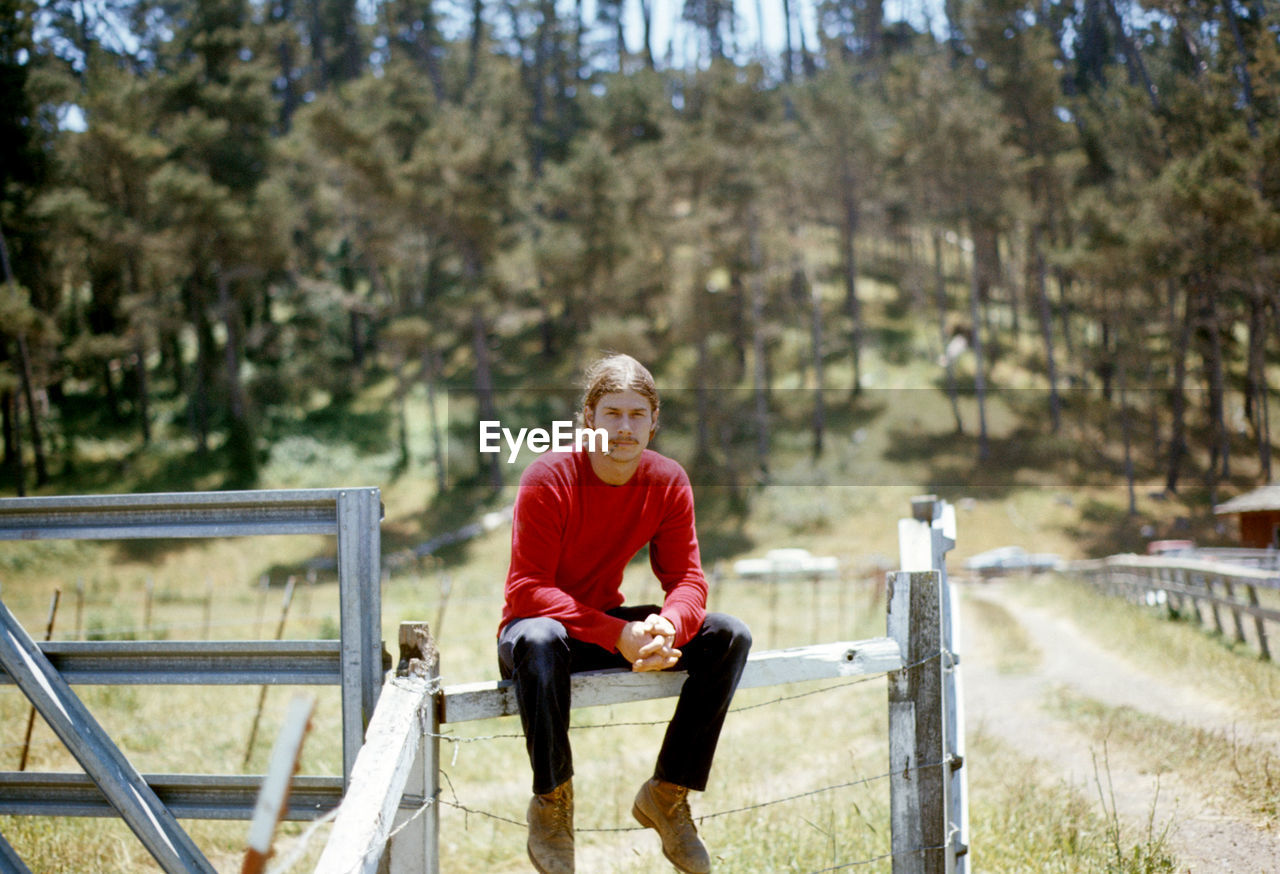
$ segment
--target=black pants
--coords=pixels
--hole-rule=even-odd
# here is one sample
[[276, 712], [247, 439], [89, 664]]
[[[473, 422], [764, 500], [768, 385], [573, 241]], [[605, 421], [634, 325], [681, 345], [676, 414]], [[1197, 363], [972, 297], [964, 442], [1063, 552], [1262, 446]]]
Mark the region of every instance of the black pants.
[[[560, 621], [544, 617], [512, 619], [503, 629], [497, 642], [502, 678], [513, 679], [533, 774], [533, 792], [546, 794], [574, 775], [568, 731], [570, 722], [570, 673], [630, 665], [622, 655], [569, 637]], [[708, 613], [701, 628], [681, 650], [683, 656], [673, 670], [689, 671], [661, 748], [653, 776], [697, 791], [705, 790], [719, 735], [751, 647], [751, 634], [743, 622], [724, 614]], [[623, 607], [610, 611], [610, 615], [633, 622], [660, 611], [656, 606]]]

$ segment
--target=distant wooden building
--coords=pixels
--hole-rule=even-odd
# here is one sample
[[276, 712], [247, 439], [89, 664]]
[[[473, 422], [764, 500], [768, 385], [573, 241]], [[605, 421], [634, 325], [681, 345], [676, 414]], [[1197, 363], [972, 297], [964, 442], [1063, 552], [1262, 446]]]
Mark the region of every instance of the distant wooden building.
[[1250, 492], [1240, 495], [1214, 507], [1215, 515], [1239, 514], [1240, 547], [1265, 549], [1280, 547], [1280, 485], [1267, 485]]

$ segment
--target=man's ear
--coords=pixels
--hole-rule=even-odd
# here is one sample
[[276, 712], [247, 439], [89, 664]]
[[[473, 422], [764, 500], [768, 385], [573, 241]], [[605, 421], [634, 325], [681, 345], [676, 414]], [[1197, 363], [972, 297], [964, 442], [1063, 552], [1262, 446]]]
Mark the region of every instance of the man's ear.
[[659, 427], [658, 417], [659, 413], [659, 409], [653, 409], [652, 420], [650, 435], [651, 441]]
[[589, 407], [584, 407], [582, 411], [582, 418], [583, 424], [586, 429], [594, 429], [594, 410]]

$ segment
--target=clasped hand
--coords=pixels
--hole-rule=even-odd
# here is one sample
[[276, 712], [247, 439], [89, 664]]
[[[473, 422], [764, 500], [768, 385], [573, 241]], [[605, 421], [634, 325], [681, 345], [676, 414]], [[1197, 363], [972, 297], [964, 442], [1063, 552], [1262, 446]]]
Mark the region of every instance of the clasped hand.
[[617, 641], [617, 649], [632, 665], [633, 671], [665, 670], [674, 666], [681, 656], [681, 651], [674, 647], [675, 628], [669, 620], [658, 614], [650, 614], [645, 620], [628, 622], [624, 627]]

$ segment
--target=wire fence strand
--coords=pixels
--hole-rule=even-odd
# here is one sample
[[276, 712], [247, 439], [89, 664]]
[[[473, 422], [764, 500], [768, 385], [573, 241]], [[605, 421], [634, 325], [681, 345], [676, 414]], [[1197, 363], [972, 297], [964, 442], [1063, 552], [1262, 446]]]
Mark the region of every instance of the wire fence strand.
[[[442, 769], [438, 772], [453, 798], [443, 798], [443, 787], [434, 798], [404, 796], [401, 800], [402, 810], [414, 804], [412, 812], [387, 837], [388, 842], [433, 807], [449, 807], [462, 813], [464, 819], [473, 815], [519, 828], [527, 828], [526, 822], [494, 812], [472, 807], [461, 802], [448, 773]], [[708, 813], [695, 817], [698, 822], [744, 814], [833, 792], [867, 785], [892, 778], [898, 772], [892, 770], [756, 803]], [[845, 689], [882, 678], [885, 674], [873, 674], [822, 687], [734, 708], [729, 712], [742, 712]], [[270, 870], [269, 874], [287, 874], [301, 859], [321, 826], [337, 815], [336, 809], [313, 823], [291, 849], [290, 854]], [[895, 858], [946, 849], [945, 845], [920, 847], [896, 853], [886, 853], [815, 870], [808, 874], [824, 874], [864, 867]], [[442, 733], [428, 734], [442, 741], [460, 744], [509, 739], [524, 739], [521, 733], [507, 733], [467, 737]], [[574, 829], [579, 834], [613, 834], [645, 831], [639, 824], [628, 826], [600, 826]], [[593, 729], [617, 727], [662, 725], [667, 719], [641, 722], [612, 722], [572, 726], [576, 729]], [[916, 669], [941, 658], [942, 653], [938, 652], [898, 669], [904, 671]], [[943, 760], [916, 766], [915, 771], [948, 766], [952, 760], [949, 755]]]

